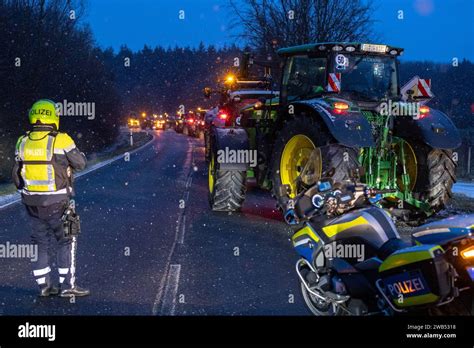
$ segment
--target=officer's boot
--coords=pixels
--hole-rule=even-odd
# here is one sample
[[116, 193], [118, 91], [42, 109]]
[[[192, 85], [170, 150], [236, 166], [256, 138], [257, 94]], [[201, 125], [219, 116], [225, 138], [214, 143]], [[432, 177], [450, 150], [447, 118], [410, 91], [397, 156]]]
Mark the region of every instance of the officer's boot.
[[90, 295], [90, 290], [79, 287], [76, 285], [73, 287], [68, 288], [64, 289], [61, 289], [59, 295], [61, 297], [81, 297]]
[[52, 286], [45, 286], [40, 288], [40, 292], [39, 296], [42, 297], [46, 297], [58, 295], [59, 291], [60, 290], [56, 287]]

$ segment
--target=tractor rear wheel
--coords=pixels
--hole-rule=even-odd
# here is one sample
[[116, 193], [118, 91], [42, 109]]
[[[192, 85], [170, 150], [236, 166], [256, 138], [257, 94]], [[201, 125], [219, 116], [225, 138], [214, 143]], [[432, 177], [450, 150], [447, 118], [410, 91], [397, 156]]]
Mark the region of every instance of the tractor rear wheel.
[[413, 147], [415, 151], [417, 162], [417, 179], [413, 190], [418, 199], [428, 202], [434, 212], [438, 212], [444, 208], [450, 200], [452, 196], [452, 189], [453, 185], [456, 181], [456, 163], [453, 159], [453, 154], [452, 150], [434, 149], [425, 145], [420, 144]]
[[245, 200], [246, 188], [246, 171], [238, 171], [218, 170], [216, 166], [216, 159], [214, 154], [211, 154], [208, 173], [209, 193], [208, 195], [209, 203], [213, 211], [236, 211], [240, 210]]
[[[305, 116], [300, 116], [289, 120], [277, 135], [272, 162], [272, 173], [273, 193], [277, 200], [280, 208], [284, 210], [289, 199], [293, 198], [298, 194], [314, 184], [322, 178], [330, 176], [335, 183], [351, 179], [353, 173], [359, 166], [357, 159], [357, 150], [333, 142], [332, 136], [313, 118]], [[302, 175], [303, 169], [307, 170], [308, 166], [312, 166], [311, 171], [312, 175]]]

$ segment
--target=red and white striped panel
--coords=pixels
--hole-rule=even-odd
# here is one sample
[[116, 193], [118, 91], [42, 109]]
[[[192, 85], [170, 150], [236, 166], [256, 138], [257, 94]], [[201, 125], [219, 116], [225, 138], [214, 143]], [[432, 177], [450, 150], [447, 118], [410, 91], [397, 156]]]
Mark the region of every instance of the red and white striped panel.
[[341, 86], [341, 73], [329, 73], [327, 90], [330, 92], [340, 92]]
[[431, 89], [431, 79], [418, 79], [418, 81], [417, 88], [418, 92], [416, 96], [421, 97], [426, 97], [433, 98], [434, 95], [432, 94]]

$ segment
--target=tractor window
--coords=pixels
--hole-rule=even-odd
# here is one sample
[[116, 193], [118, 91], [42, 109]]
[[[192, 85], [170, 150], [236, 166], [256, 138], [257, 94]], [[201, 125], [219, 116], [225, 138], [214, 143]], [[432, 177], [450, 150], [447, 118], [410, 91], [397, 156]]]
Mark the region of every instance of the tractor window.
[[316, 95], [324, 91], [327, 59], [325, 58], [311, 58], [307, 56], [294, 56], [288, 63], [284, 76], [283, 83], [287, 90], [288, 101], [305, 98], [306, 99]]
[[347, 57], [347, 62], [345, 66], [340, 66], [335, 69], [342, 74], [341, 89], [341, 94], [350, 94], [352, 98], [367, 101], [378, 101], [384, 98], [395, 98], [398, 94], [397, 68], [395, 59], [391, 57], [361, 56], [355, 55]]

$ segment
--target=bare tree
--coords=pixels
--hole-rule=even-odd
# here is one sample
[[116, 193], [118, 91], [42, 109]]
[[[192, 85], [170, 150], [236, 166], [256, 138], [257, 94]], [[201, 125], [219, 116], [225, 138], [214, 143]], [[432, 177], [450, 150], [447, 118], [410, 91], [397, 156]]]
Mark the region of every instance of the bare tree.
[[234, 15], [233, 25], [241, 30], [240, 37], [246, 40], [249, 45], [261, 52], [269, 53], [273, 52], [275, 48], [314, 42], [345, 41], [351, 41], [364, 40], [371, 36], [371, 26], [373, 22], [370, 17], [372, 10], [372, 0], [357, 0], [229, 0], [231, 9]]

